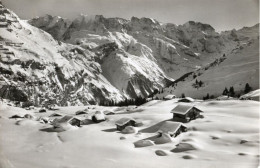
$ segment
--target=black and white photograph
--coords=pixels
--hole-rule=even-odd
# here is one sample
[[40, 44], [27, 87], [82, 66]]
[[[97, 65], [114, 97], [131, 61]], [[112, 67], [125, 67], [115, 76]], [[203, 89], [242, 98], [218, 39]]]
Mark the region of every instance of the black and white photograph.
[[259, 67], [259, 0], [0, 0], [0, 168], [178, 168], [260, 168], [260, 108]]

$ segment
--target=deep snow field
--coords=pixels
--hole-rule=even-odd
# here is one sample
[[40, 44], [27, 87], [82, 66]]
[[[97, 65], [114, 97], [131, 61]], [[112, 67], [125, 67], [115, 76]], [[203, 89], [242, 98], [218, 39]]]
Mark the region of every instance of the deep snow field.
[[[247, 100], [205, 101], [197, 101], [193, 103], [198, 108], [204, 111], [203, 117], [184, 124], [188, 127], [188, 131], [172, 139], [172, 142], [150, 146], [135, 148], [134, 142], [148, 138], [152, 140], [156, 140], [156, 127], [150, 127], [167, 120], [171, 121], [173, 115], [169, 112], [178, 104], [175, 100], [161, 101], [156, 99], [138, 107], [109, 107], [91, 106], [69, 107], [61, 107], [56, 111], [47, 110], [47, 113], [38, 113], [39, 109], [35, 109], [27, 110], [20, 108], [9, 106], [4, 103], [0, 104], [0, 167], [5, 168], [115, 168], [171, 168], [175, 167], [184, 168], [195, 167], [208, 168], [256, 168], [259, 164], [259, 102]], [[79, 117], [84, 118], [88, 118], [94, 112], [98, 110], [102, 111], [109, 110], [113, 111], [117, 114], [106, 116], [107, 120], [100, 123], [89, 123], [80, 127], [71, 126], [68, 130], [61, 132], [56, 131], [52, 129], [52, 125], [41, 123], [35, 119], [8, 119], [13, 115], [17, 114], [22, 116], [25, 114], [31, 114], [36, 118], [42, 116], [48, 116], [55, 112], [64, 115], [70, 114], [74, 116], [76, 111], [89, 108], [90, 114], [84, 114]], [[123, 117], [131, 117], [143, 123], [143, 126], [137, 127], [139, 133], [129, 134], [123, 134], [115, 129], [115, 121]], [[177, 147], [178, 143], [182, 143]]]

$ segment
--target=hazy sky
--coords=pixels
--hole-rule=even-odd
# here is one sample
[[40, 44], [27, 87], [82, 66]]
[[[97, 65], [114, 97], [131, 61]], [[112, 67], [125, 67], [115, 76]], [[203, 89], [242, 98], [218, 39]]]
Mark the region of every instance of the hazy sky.
[[251, 26], [259, 22], [259, 0], [2, 0], [5, 6], [14, 11], [19, 16], [24, 19], [28, 19], [46, 14], [56, 15], [68, 18], [73, 18], [81, 13], [89, 15], [101, 14], [107, 17], [120, 17], [129, 19], [133, 16], [140, 17], [148, 17], [153, 18], [164, 23], [169, 22], [177, 24], [182, 24], [191, 20], [210, 24], [217, 30], [227, 30], [235, 28], [241, 28], [244, 26]]

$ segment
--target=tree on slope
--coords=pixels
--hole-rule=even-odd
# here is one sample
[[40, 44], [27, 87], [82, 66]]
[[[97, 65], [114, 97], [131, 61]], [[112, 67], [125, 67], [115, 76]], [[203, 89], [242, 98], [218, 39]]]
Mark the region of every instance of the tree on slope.
[[199, 87], [202, 87], [203, 83], [202, 81], [199, 81]]
[[247, 83], [246, 83], [244, 91], [245, 94], [250, 92], [252, 89], [252, 87]]
[[225, 87], [224, 91], [223, 91], [222, 95], [228, 95], [229, 92], [227, 88]]
[[234, 97], [235, 94], [233, 86], [231, 86], [229, 90], [229, 96]]
[[203, 96], [203, 100], [206, 100], [210, 98], [209, 93], [207, 93], [207, 94], [204, 98]]
[[185, 94], [183, 92], [181, 95], [181, 98], [185, 98]]

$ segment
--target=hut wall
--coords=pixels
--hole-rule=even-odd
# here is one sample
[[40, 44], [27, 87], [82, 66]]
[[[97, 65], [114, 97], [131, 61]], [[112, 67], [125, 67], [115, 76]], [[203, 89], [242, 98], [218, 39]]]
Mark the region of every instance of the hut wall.
[[70, 122], [71, 125], [80, 127], [80, 120], [73, 118]]
[[187, 117], [185, 115], [177, 114], [178, 113], [173, 113], [173, 118], [176, 118], [174, 117], [185, 119]]

